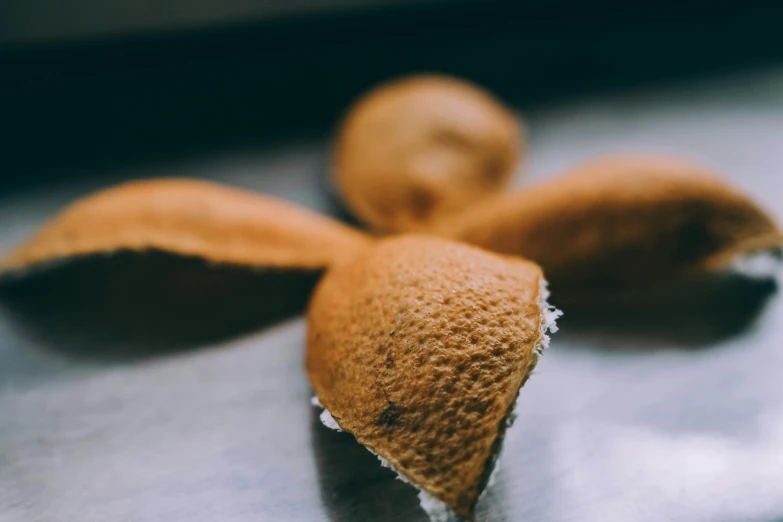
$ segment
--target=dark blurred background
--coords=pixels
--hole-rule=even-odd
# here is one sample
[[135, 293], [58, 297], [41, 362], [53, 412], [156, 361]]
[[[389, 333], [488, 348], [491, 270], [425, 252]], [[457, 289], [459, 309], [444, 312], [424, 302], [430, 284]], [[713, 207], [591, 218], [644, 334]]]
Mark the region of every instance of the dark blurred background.
[[328, 138], [332, 127], [351, 100], [371, 85], [400, 74], [417, 71], [439, 71], [467, 77], [486, 86], [517, 107], [539, 106], [589, 91], [613, 89], [757, 67], [783, 58], [783, 40], [780, 36], [783, 3], [756, 0], [702, 1], [521, 0], [517, 1], [293, 0], [114, 0], [3, 0], [0, 4], [0, 119], [3, 127], [0, 190], [81, 172], [239, 146], [272, 145], [292, 140]]

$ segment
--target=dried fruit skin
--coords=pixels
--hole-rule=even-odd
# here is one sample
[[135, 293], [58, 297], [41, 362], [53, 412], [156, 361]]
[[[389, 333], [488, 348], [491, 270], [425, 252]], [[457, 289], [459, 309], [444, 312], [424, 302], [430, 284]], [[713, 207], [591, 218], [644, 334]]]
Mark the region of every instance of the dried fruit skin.
[[0, 273], [11, 271], [53, 261], [108, 252], [158, 250], [174, 254], [201, 258], [211, 262], [270, 268], [319, 270], [365, 246], [371, 241], [363, 234], [328, 218], [276, 199], [209, 182], [186, 179], [158, 179], [126, 183], [104, 190], [73, 203], [43, 227], [34, 237], [7, 256], [0, 264]]
[[540, 301], [542, 275], [538, 266], [526, 261], [502, 257], [464, 245], [433, 238], [404, 236], [384, 240], [344, 266], [329, 271], [317, 288], [309, 309], [306, 366], [320, 402], [329, 410], [341, 428], [388, 461], [409, 480], [448, 505], [461, 517], [471, 518], [478, 496], [485, 485], [488, 460], [505, 428], [505, 420], [515, 402], [517, 394], [535, 364], [545, 335], [541, 326], [545, 316]]
[[358, 218], [379, 232], [400, 232], [418, 230], [436, 216], [461, 210], [479, 198], [498, 191], [507, 184], [521, 156], [522, 129], [513, 114], [487, 93], [468, 83], [448, 77], [423, 75], [393, 81], [373, 90], [355, 105], [342, 123], [334, 151], [334, 174], [337, 187], [347, 206]]
[[500, 195], [473, 208], [455, 220], [440, 223], [432, 232], [502, 253], [521, 256], [535, 261], [542, 266], [558, 298], [580, 298], [636, 291], [723, 268], [738, 255], [758, 250], [779, 248], [782, 238], [780, 230], [769, 215], [750, 199], [701, 167], [680, 159], [648, 156], [609, 156], [585, 163], [567, 173], [521, 191]]

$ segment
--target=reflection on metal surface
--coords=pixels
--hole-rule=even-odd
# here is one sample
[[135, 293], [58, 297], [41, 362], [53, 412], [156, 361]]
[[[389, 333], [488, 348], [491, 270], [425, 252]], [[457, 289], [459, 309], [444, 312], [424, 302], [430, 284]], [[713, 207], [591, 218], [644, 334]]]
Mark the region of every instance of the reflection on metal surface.
[[719, 433], [669, 433], [642, 426], [590, 422], [567, 424], [561, 427], [556, 435], [556, 451], [560, 465], [570, 464], [573, 471], [557, 484], [564, 509], [580, 520], [620, 520], [651, 521], [684, 519], [698, 521], [739, 520], [772, 520], [783, 512], [783, 403], [780, 408], [765, 413], [757, 422], [755, 436], [749, 440], [738, 439]]

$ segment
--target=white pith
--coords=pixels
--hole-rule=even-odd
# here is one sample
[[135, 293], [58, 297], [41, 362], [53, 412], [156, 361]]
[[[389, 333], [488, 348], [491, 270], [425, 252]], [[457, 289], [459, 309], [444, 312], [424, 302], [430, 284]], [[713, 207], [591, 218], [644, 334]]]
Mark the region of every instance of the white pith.
[[779, 278], [783, 273], [783, 261], [779, 252], [767, 250], [749, 253], [736, 257], [728, 267], [728, 272], [750, 278], [755, 279]]

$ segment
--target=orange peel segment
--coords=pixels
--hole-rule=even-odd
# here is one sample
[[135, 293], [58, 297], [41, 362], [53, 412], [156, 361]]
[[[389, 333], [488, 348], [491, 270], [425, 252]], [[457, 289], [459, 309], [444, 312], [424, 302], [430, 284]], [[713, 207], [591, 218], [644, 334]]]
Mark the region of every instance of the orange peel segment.
[[627, 155], [601, 157], [531, 187], [494, 197], [451, 220], [445, 220], [430, 229], [432, 233], [472, 244], [504, 254], [522, 256], [540, 264], [558, 297], [594, 297], [599, 294], [622, 294], [669, 284], [681, 279], [710, 274], [726, 267], [739, 256], [760, 251], [779, 249], [783, 243], [783, 234], [771, 216], [749, 197], [703, 167], [680, 158], [661, 156]]
[[442, 75], [415, 75], [394, 80], [372, 90], [353, 106], [341, 124], [334, 149], [334, 181], [347, 207], [359, 219], [380, 233], [395, 233], [419, 230], [438, 216], [460, 211], [472, 205], [477, 199], [504, 189], [524, 154], [524, 129], [513, 113], [491, 95], [479, 87], [463, 80]]
[[462, 518], [472, 519], [477, 500], [487, 484], [520, 388], [526, 381], [548, 341], [547, 331], [559, 314], [547, 305], [545, 284], [540, 268], [532, 262], [499, 256], [469, 246], [422, 236], [400, 236], [382, 241], [344, 265], [328, 271], [315, 291], [309, 308], [306, 366], [318, 400], [341, 429], [354, 435], [358, 441], [380, 457], [404, 478], [422, 491], [423, 506], [446, 508]]
[[188, 179], [166, 178], [129, 182], [95, 193], [71, 204], [46, 224], [28, 241], [9, 253], [0, 263], [0, 275], [71, 258], [121, 251], [143, 251], [156, 250], [178, 255], [200, 258], [210, 262], [253, 267], [291, 269], [321, 270], [371, 243], [368, 236], [326, 217], [281, 200], [210, 182]]

